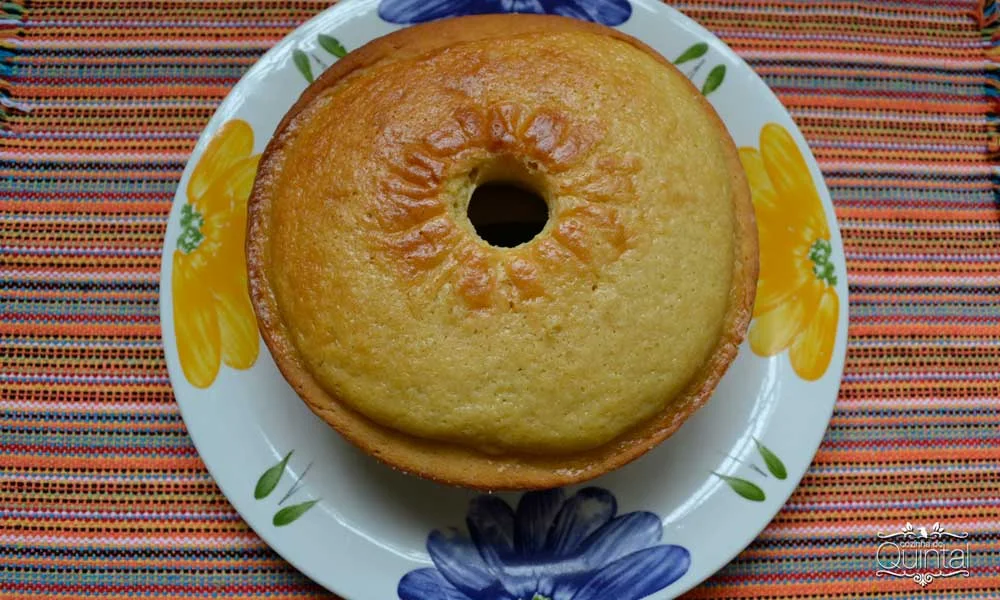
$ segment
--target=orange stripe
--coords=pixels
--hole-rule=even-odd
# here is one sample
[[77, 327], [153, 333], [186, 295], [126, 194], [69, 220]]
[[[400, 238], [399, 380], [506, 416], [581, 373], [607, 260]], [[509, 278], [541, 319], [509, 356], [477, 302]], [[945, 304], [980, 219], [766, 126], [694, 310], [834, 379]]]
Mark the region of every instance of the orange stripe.
[[[889, 577], [874, 579], [874, 569], [859, 574], [865, 578], [859, 581], [838, 581], [807, 583], [793, 583], [779, 580], [786, 575], [755, 574], [750, 577], [754, 580], [752, 589], [748, 589], [746, 584], [726, 584], [721, 581], [735, 579], [718, 577], [680, 597], [689, 599], [710, 598], [813, 598], [836, 594], [841, 595], [854, 594], [869, 597], [874, 593], [883, 598], [887, 594], [896, 592], [910, 596], [922, 591], [911, 579], [897, 579]], [[975, 590], [993, 590], [1000, 586], [1000, 576], [984, 576], [978, 574], [974, 577], [937, 578], [933, 583], [935, 592], [954, 591], [971, 592]], [[831, 579], [841, 577], [840, 573], [832, 572], [827, 574]], [[816, 574], [822, 573], [822, 567], [816, 566]]]
[[[848, 65], [844, 68], [837, 69], [818, 66], [805, 67], [790, 65], [761, 64], [754, 67], [757, 74], [778, 76], [783, 75], [791, 76], [841, 78], [848, 80], [857, 77], [866, 77], [876, 79], [894, 79], [900, 77], [897, 72], [871, 68], [867, 66], [856, 66]], [[966, 73], [957, 72], [945, 74], [930, 72], [905, 72], [906, 81], [940, 82], [954, 85], [957, 81], [972, 85], [984, 84], [987, 79], [985, 74], [972, 72]]]
[[[986, 180], [966, 182], [959, 181], [953, 182], [935, 181], [930, 179], [918, 181], [900, 179], [887, 178], [878, 180], [884, 187], [896, 187], [908, 189], [949, 190], [977, 191], [992, 190], [992, 185]], [[834, 177], [826, 176], [825, 181], [830, 187], [853, 187], [870, 188], [873, 180], [861, 178]]]
[[160, 335], [160, 325], [138, 325], [127, 323], [116, 323], [110, 322], [105, 324], [73, 323], [69, 322], [56, 324], [35, 322], [33, 323], [0, 323], [0, 335], [28, 335], [37, 337], [58, 335], [69, 336], [141, 336], [156, 337]]
[[[204, 464], [199, 457], [150, 457], [138, 455], [109, 457], [103, 456], [82, 457], [65, 455], [57, 457], [9, 453], [4, 456], [4, 467], [14, 469], [28, 469], [53, 468], [62, 473], [75, 469], [92, 469], [133, 471], [138, 470], [160, 471], [181, 470], [204, 470]], [[58, 535], [59, 531], [52, 534]]]
[[888, 459], [897, 464], [911, 462], [950, 460], [965, 462], [977, 460], [995, 460], [1000, 459], [1000, 448], [991, 448], [987, 449], [977, 447], [913, 449], [893, 448], [890, 455], [885, 449], [857, 450], [832, 450], [822, 444], [814, 459], [815, 463], [835, 463], [839, 464], [856, 463], [885, 464]]
[[965, 48], [951, 48], [940, 46], [905, 46], [893, 44], [873, 42], [855, 42], [835, 40], [820, 40], [749, 38], [742, 37], [732, 40], [730, 45], [741, 50], [748, 49], [765, 52], [771, 50], [779, 50], [783, 52], [791, 52], [801, 50], [809, 54], [827, 54], [831, 59], [842, 57], [843, 53], [862, 54], [870, 58], [876, 58], [880, 55], [929, 59], [937, 58], [947, 60], [966, 60], [975, 55], [975, 49]]
[[[881, 426], [894, 428], [899, 426], [899, 415], [894, 415], [882, 417], [866, 415], [861, 417], [853, 416], [839, 416], [832, 419], [829, 425], [837, 427], [876, 427]], [[983, 423], [984, 418], [982, 414], [965, 415], [946, 414], [933, 416], [927, 415], [921, 415], [918, 419], [914, 419], [914, 423], [923, 426], [930, 426], [935, 424], [960, 425], [978, 424], [991, 427], [996, 427], [997, 423]], [[886, 365], [882, 365], [880, 372], [884, 372]]]
[[900, 100], [880, 97], [874, 98], [843, 97], [834, 95], [820, 96], [805, 95], [792, 92], [782, 92], [775, 90], [780, 100], [787, 105], [806, 107], [844, 108], [874, 110], [893, 110], [923, 112], [941, 114], [971, 114], [984, 115], [992, 112], [993, 108], [992, 104], [988, 102], [940, 102], [934, 101]]
[[[18, 564], [23, 567], [80, 567], [121, 569], [148, 568], [158, 569], [164, 566], [162, 557], [145, 558], [137, 554], [126, 559], [111, 557], [94, 558], [81, 553], [79, 557], [71, 559], [59, 558], [40, 558], [30, 555], [18, 556]], [[237, 565], [252, 565], [255, 569], [284, 570], [288, 569], [288, 563], [268, 552], [257, 558], [242, 557], [238, 561], [228, 560], [224, 558], [214, 559], [206, 556], [197, 558], [186, 558], [180, 555], [171, 555], [170, 560], [170, 568], [175, 569], [193, 569], [197, 570], [210, 569], [230, 569]], [[160, 522], [166, 527], [170, 527], [165, 533], [173, 534], [171, 530], [178, 530], [182, 532], [190, 525], [186, 523], [178, 523], [172, 527], [170, 523]], [[243, 542], [251, 548], [265, 549], [266, 545], [259, 540], [255, 543]], [[171, 600], [182, 596], [171, 595]], [[37, 594], [31, 600], [38, 600]], [[199, 600], [205, 600], [205, 596], [201, 596]], [[269, 600], [275, 596], [268, 595]]]
[[[75, 179], [88, 181], [122, 180], [132, 182], [139, 180], [176, 182], [180, 172], [168, 167], [153, 170], [131, 169], [127, 166], [123, 167], [110, 163], [105, 167], [111, 167], [96, 172], [88, 169], [60, 169], [58, 174], [60, 180], [71, 180]], [[19, 182], [26, 182], [34, 180], [49, 181], [54, 177], [51, 172], [36, 170], [25, 171], [21, 170], [6, 170], [0, 169], [0, 177], [16, 178]]]
[[163, 99], [184, 96], [222, 98], [228, 94], [231, 88], [225, 85], [185, 86], [173, 85], [174, 86], [153, 85], [139, 86], [135, 85], [123, 86], [110, 85], [102, 86], [59, 86], [37, 85], [31, 83], [23, 82], [18, 84], [18, 95], [39, 98], [63, 98], [76, 99], [81, 97], [122, 98], [132, 99], [139, 98], [152, 98]]
[[1000, 216], [997, 212], [995, 207], [985, 207], [981, 209], [962, 209], [957, 207], [949, 210], [910, 208], [891, 208], [887, 209], [869, 208], [837, 208], [837, 218], [877, 219], [887, 220], [898, 219], [903, 219], [937, 221], [988, 221], [995, 222], [1000, 221]]
[[[132, 425], [119, 422], [89, 422], [85, 421], [75, 422], [64, 422], [48, 419], [29, 420], [19, 419], [5, 420], [4, 427], [15, 427], [36, 428], [45, 431], [47, 435], [64, 433], [85, 432], [110, 432], [119, 431], [121, 436], [133, 436], [137, 434], [132, 430], [140, 428], [151, 435], [155, 432], [173, 432], [186, 431], [182, 423], [178, 422], [169, 423], [155, 422], [143, 422], [139, 428]], [[6, 432], [5, 436], [13, 436], [11, 432]]]

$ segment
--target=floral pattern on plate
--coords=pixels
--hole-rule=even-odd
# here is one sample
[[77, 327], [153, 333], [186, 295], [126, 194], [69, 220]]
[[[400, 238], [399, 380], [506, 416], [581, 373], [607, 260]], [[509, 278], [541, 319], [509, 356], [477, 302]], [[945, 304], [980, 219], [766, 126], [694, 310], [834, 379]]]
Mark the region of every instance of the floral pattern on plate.
[[340, 59], [347, 55], [348, 51], [338, 39], [332, 36], [319, 33], [316, 37], [316, 44], [334, 59], [332, 61], [323, 58], [315, 52], [308, 52], [298, 48], [292, 51], [293, 64], [306, 81], [311, 84], [315, 79], [312, 63], [317, 63], [321, 68], [321, 72], [329, 68], [330, 63]]
[[[294, 451], [289, 451], [281, 460], [263, 472], [258, 479], [254, 489], [254, 499], [259, 500], [265, 500], [278, 487]], [[296, 521], [321, 500], [317, 498], [296, 503], [277, 510], [272, 519], [272, 524], [277, 527], [286, 526]], [[304, 479], [314, 464], [310, 461], [297, 478], [277, 503], [279, 507], [292, 497], [302, 488]]]
[[[766, 493], [759, 485], [747, 479], [731, 475], [727, 475], [713, 471], [713, 474], [721, 479], [737, 494], [744, 499], [756, 502], [763, 502], [766, 498]], [[771, 476], [781, 481], [787, 479], [788, 474], [787, 469], [781, 459], [758, 439], [753, 437], [758, 452]], [[748, 459], [743, 460], [730, 456], [734, 460], [748, 467], [751, 471], [764, 478], [769, 477], [767, 473]]]
[[616, 516], [618, 502], [609, 490], [591, 487], [566, 498], [560, 489], [525, 493], [515, 509], [496, 496], [482, 495], [472, 500], [466, 518], [469, 536], [454, 529], [432, 532], [427, 539], [427, 549], [436, 567], [411, 571], [399, 581], [398, 594], [401, 600], [603, 600], [638, 600], [664, 588], [683, 576], [690, 566], [690, 554], [686, 548], [676, 545], [659, 545], [663, 530], [660, 517], [650, 512], [638, 511]]
[[197, 388], [207, 388], [213, 383], [223, 363], [235, 369], [249, 369], [256, 361], [259, 350], [258, 329], [248, 293], [245, 253], [246, 207], [261, 156], [252, 154], [254, 135], [248, 123], [238, 119], [227, 122], [211, 140], [193, 171], [186, 189], [187, 202], [181, 208], [181, 230], [173, 256], [172, 284], [174, 325], [180, 363], [186, 379]]
[[383, 20], [397, 24], [415, 24], [450, 17], [480, 14], [509, 13], [551, 14], [582, 19], [610, 26], [620, 25], [629, 19], [632, 13], [632, 8], [629, 0], [382, 0], [378, 9], [379, 15]]
[[790, 362], [796, 375], [812, 382], [822, 377], [830, 364], [836, 339], [839, 310], [836, 267], [832, 261], [831, 235], [821, 200], [805, 159], [790, 133], [781, 125], [770, 123], [761, 128], [760, 149], [740, 148], [739, 154], [751, 188], [760, 239], [760, 272], [752, 325], [749, 334], [750, 347], [758, 356], [769, 357], [788, 349]]

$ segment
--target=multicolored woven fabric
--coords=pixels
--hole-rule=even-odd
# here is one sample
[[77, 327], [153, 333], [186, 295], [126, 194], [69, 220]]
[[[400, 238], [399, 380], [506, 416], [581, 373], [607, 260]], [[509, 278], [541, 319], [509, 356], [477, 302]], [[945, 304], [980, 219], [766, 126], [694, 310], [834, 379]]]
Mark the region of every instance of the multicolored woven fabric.
[[[214, 484], [187, 436], [171, 392], [161, 348], [157, 301], [161, 243], [173, 194], [191, 148], [217, 104], [261, 53], [329, 2], [301, 0], [270, 2], [205, 1], [19, 0], [3, 3], [0, 22], [0, 599], [13, 600], [42, 597], [255, 598], [324, 598], [329, 596], [277, 557], [240, 519]], [[851, 322], [848, 362], [837, 410], [813, 466], [782, 512], [737, 560], [690, 594], [694, 598], [1000, 597], [1000, 217], [997, 204], [998, 94], [997, 5], [977, 0], [683, 0], [674, 4], [726, 40], [768, 81], [800, 125], [825, 173], [836, 205], [848, 259]], [[876, 532], [897, 529], [908, 521], [970, 533], [971, 576], [941, 579], [926, 588], [875, 574]]]

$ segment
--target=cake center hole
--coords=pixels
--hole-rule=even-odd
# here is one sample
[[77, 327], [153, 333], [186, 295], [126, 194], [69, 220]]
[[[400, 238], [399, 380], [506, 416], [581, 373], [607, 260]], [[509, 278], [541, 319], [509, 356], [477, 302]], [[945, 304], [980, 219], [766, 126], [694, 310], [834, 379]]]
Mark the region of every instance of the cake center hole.
[[548, 206], [542, 197], [533, 191], [518, 184], [505, 182], [492, 182], [478, 186], [473, 192], [468, 209], [468, 217], [480, 237], [491, 245], [510, 248], [528, 242], [542, 231], [549, 217]]

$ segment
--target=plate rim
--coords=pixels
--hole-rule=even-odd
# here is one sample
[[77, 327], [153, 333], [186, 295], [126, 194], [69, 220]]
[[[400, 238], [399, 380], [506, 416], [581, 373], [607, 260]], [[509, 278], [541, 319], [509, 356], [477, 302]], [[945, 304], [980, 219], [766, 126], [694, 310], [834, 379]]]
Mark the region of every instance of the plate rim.
[[[202, 129], [186, 163], [171, 204], [161, 249], [161, 264], [158, 296], [162, 343], [172, 392], [190, 439], [206, 469], [229, 503], [248, 527], [284, 560], [322, 587], [348, 600], [359, 600], [345, 595], [345, 590], [324, 576], [311, 564], [288, 552], [269, 523], [257, 523], [242, 506], [246, 500], [233, 489], [234, 482], [226, 480], [221, 463], [206, 459], [205, 444], [190, 433], [189, 421], [195, 419], [194, 413], [178, 395], [177, 379], [187, 383], [172, 356], [177, 352], [172, 310], [172, 257], [169, 251], [171, 235], [176, 236], [175, 214], [184, 203], [185, 191], [179, 184], [189, 176], [208, 143], [224, 122], [230, 120], [237, 92], [259, 74], [267, 71], [270, 63], [293, 47], [315, 23], [330, 19], [332, 15], [377, 9], [379, 0], [343, 0], [322, 10], [288, 33], [254, 62], [227, 93]], [[802, 468], [789, 471], [787, 480], [794, 483], [773, 496], [774, 509], [766, 511], [770, 516], [756, 521], [737, 542], [728, 544], [728, 550], [713, 555], [712, 565], [695, 577], [685, 577], [648, 597], [675, 597], [693, 589], [728, 565], [753, 542], [781, 511], [808, 471], [825, 437], [835, 410], [846, 364], [848, 324], [850, 302], [845, 259], [843, 285], [836, 288], [840, 301], [837, 328], [837, 340], [827, 373], [836, 375], [827, 409], [822, 412], [824, 427], [818, 438], [801, 445], [809, 459]], [[634, 8], [641, 7], [654, 17], [667, 19], [696, 35], [758, 82], [794, 126], [788, 129], [807, 162], [821, 177], [814, 181], [829, 224], [831, 243], [844, 255], [843, 241], [832, 198], [818, 162], [791, 114], [766, 83], [746, 61], [712, 32], [672, 6], [657, 0], [628, 0]]]

